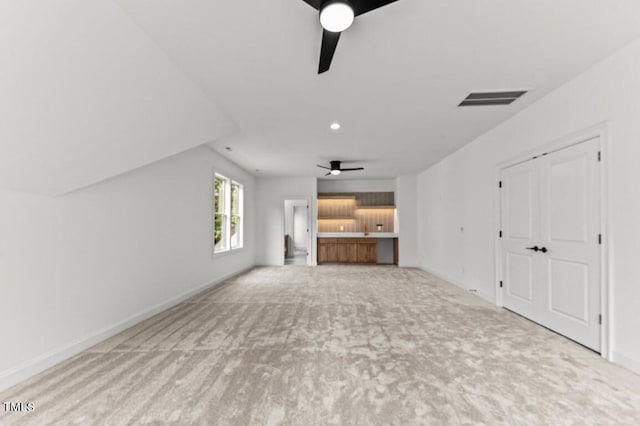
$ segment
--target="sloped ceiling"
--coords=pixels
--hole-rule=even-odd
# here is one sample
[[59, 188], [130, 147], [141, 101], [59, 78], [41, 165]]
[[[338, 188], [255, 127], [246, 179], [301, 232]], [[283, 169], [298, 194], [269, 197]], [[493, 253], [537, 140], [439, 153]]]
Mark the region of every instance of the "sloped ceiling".
[[214, 140], [230, 133], [235, 125], [130, 19], [112, 0], [65, 0], [53, 1], [31, 0], [2, 0], [0, 4], [0, 188], [50, 195], [62, 194]]
[[[355, 19], [354, 25], [342, 34], [330, 72], [317, 76], [321, 32], [316, 11], [301, 0], [186, 0], [117, 0], [120, 5], [205, 92], [233, 116], [240, 129], [230, 137], [213, 142], [210, 146], [251, 171], [261, 169], [256, 175], [324, 175], [315, 165], [334, 160], [354, 161], [347, 166], [365, 166], [366, 171], [340, 175], [345, 178], [385, 178], [419, 172], [513, 115], [640, 35], [640, 0], [401, 0]], [[455, 106], [471, 91], [514, 89], [532, 89], [528, 94], [510, 106], [459, 109]], [[331, 132], [328, 127], [334, 119], [343, 125], [339, 132]]]
[[[346, 160], [345, 166], [365, 166], [366, 171], [341, 175], [345, 178], [387, 178], [420, 172], [532, 103], [640, 35], [640, 2], [636, 0], [468, 0], [446, 1], [401, 0], [358, 18], [352, 27], [342, 35], [330, 72], [316, 75], [321, 34], [316, 11], [301, 0], [56, 0], [0, 0], [0, 188], [54, 195], [68, 192], [205, 143], [258, 176], [323, 176], [324, 172], [314, 166], [333, 160]], [[472, 90], [530, 89], [529, 93], [510, 106], [459, 109], [455, 106]], [[327, 128], [333, 120], [343, 123], [338, 133]]]

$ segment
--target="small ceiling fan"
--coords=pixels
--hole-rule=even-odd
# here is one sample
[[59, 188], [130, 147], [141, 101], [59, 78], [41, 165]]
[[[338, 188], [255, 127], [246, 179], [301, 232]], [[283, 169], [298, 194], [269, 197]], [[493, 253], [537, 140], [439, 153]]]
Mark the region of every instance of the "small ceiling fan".
[[314, 8], [319, 11], [321, 27], [323, 27], [323, 33], [318, 74], [326, 72], [329, 68], [342, 31], [350, 27], [356, 17], [394, 2], [398, 0], [302, 0]]
[[329, 170], [329, 172], [324, 176], [333, 175], [338, 175], [342, 172], [347, 171], [352, 171], [363, 170], [365, 169], [361, 167], [357, 168], [341, 168], [341, 161], [330, 161], [330, 167], [323, 166], [321, 165], [317, 165], [317, 168], [318, 167]]

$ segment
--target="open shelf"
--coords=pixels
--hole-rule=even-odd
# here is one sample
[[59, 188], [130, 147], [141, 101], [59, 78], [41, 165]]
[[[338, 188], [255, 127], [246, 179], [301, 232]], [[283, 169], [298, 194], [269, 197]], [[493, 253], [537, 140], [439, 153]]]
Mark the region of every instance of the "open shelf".
[[351, 216], [320, 216], [319, 215], [318, 220], [355, 220], [355, 217]]
[[330, 195], [318, 194], [317, 199], [320, 200], [355, 200], [357, 196], [348, 194], [340, 195]]
[[391, 210], [397, 208], [393, 205], [367, 205], [365, 206], [358, 206], [357, 209], [358, 210], [377, 209], [386, 210]]

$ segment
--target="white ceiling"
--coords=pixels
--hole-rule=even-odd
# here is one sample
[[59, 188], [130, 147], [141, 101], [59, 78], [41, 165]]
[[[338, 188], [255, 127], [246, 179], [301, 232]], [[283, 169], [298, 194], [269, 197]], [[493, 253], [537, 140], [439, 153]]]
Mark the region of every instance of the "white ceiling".
[[[640, 35], [640, 3], [636, 0], [402, 0], [357, 18], [353, 26], [343, 34], [330, 72], [316, 75], [321, 33], [316, 12], [301, 0], [93, 0], [61, 0], [56, 2], [0, 0], [0, 187], [49, 194], [61, 194], [205, 143], [250, 171], [261, 169], [256, 175], [324, 175], [315, 165], [333, 160], [355, 161], [348, 166], [365, 166], [365, 171], [342, 175], [347, 178], [385, 178], [419, 172], [501, 122]], [[455, 108], [470, 90], [531, 89], [530, 93], [509, 107]], [[338, 120], [343, 126], [339, 132], [329, 131], [328, 124]]]
[[[358, 160], [351, 165], [366, 167], [365, 171], [341, 175], [347, 178], [382, 178], [419, 172], [488, 130], [640, 35], [640, 1], [628, 0], [402, 0], [360, 17], [342, 36], [330, 72], [316, 75], [321, 35], [316, 11], [301, 0], [188, 0], [117, 0], [120, 5], [211, 99], [218, 104], [235, 120], [240, 130], [230, 137], [211, 143], [212, 148], [250, 170], [261, 169], [260, 175], [324, 175], [315, 165], [334, 160]], [[472, 90], [519, 89], [532, 89], [531, 93], [511, 106], [459, 109], [455, 106]], [[336, 119], [343, 126], [340, 132], [329, 131], [328, 124]], [[223, 150], [226, 145], [233, 149], [232, 154]]]
[[32, 0], [0, 0], [0, 188], [50, 195], [58, 195], [102, 180], [221, 137], [234, 130], [234, 124], [167, 57], [112, 0], [62, 0], [54, 1]]

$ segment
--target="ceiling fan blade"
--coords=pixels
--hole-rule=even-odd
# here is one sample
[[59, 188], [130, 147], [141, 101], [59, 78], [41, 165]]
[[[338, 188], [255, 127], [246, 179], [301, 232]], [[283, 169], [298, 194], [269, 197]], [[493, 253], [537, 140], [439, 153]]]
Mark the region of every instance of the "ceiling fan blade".
[[363, 166], [358, 168], [344, 168], [340, 170], [342, 171], [351, 171], [364, 170]]
[[341, 33], [339, 32], [336, 33], [323, 30], [322, 44], [321, 48], [320, 59], [318, 74], [324, 73], [329, 70], [335, 50], [337, 46]]
[[316, 166], [324, 169], [331, 170], [330, 168], [325, 166], [319, 165]]
[[354, 14], [357, 16], [361, 15], [387, 5], [398, 0], [353, 0], [354, 8]]
[[325, 176], [327, 176], [331, 175], [330, 171], [329, 173], [326, 173]]
[[319, 10], [320, 6], [321, 0], [302, 0], [317, 10]]

